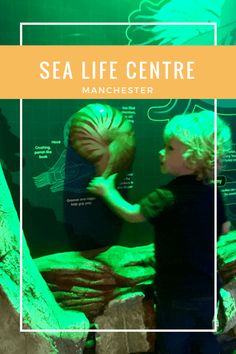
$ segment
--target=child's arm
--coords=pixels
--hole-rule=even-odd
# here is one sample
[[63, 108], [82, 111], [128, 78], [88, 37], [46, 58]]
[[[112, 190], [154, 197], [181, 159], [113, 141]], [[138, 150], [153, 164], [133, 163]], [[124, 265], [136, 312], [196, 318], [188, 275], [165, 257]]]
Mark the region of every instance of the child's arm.
[[131, 204], [125, 200], [115, 188], [115, 179], [117, 174], [113, 174], [106, 179], [103, 177], [97, 177], [92, 180], [89, 185], [88, 190], [92, 193], [103, 198], [110, 208], [120, 217], [129, 222], [133, 223], [142, 222], [146, 220], [142, 214], [140, 210], [140, 204]]

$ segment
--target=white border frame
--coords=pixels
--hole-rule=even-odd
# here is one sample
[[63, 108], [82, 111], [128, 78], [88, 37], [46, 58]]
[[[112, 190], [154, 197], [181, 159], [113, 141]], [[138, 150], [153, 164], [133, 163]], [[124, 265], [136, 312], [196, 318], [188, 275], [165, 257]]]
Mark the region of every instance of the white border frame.
[[[82, 332], [86, 333], [93, 332], [104, 333], [113, 332], [139, 332], [143, 333], [156, 332], [191, 332], [195, 333], [202, 332], [216, 332], [216, 327], [217, 319], [215, 318], [214, 329], [210, 330], [202, 330], [170, 329], [166, 330], [156, 329], [87, 329], [89, 330], [81, 329], [70, 330], [68, 329], [24, 329], [23, 326], [23, 272], [23, 230], [22, 226], [23, 218], [23, 134], [22, 136], [23, 128], [23, 99], [20, 99], [20, 332], [27, 333], [50, 333], [54, 332], [58, 333], [67, 332], [71, 333]], [[217, 22], [131, 22], [56, 22], [20, 22], [20, 46], [23, 46], [23, 26], [37, 26], [41, 25], [54, 26], [92, 26], [96, 25], [99, 26], [119, 26], [142, 25], [164, 25], [169, 26], [184, 25], [189, 26], [198, 25], [213, 26], [214, 30], [214, 46], [217, 46]], [[215, 292], [214, 297], [215, 317], [217, 312], [217, 178], [217, 123], [216, 119], [217, 115], [217, 99], [214, 99], [214, 123], [215, 133], [214, 146], [215, 156], [214, 163], [215, 161], [214, 174], [214, 223], [215, 255], [214, 259], [215, 265], [215, 269], [214, 288]]]

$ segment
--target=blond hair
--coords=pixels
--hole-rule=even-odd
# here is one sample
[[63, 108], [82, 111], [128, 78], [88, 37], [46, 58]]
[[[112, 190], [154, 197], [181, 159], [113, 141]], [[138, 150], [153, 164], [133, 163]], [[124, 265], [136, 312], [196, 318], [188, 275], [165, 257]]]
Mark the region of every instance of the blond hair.
[[[215, 127], [214, 112], [205, 110], [200, 112], [176, 116], [167, 123], [164, 132], [164, 140], [168, 141], [172, 138], [176, 138], [187, 147], [183, 155], [183, 157], [186, 161], [189, 168], [197, 175], [199, 179], [212, 178], [214, 172], [215, 150], [214, 144], [215, 140]], [[231, 131], [229, 127], [222, 119], [217, 116], [216, 119], [217, 135], [216, 139], [217, 143], [217, 159], [218, 167], [221, 166], [222, 161], [226, 153], [230, 151], [232, 145], [231, 138]]]

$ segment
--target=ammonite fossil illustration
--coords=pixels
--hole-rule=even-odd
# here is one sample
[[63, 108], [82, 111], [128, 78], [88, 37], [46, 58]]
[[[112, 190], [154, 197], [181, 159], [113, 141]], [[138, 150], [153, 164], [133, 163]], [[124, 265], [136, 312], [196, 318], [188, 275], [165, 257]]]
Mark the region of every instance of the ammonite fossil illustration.
[[70, 120], [70, 144], [80, 155], [95, 164], [96, 171], [96, 175], [103, 175], [105, 178], [114, 173], [126, 170], [130, 167], [133, 159], [135, 148], [134, 133], [131, 125], [127, 119], [125, 119], [121, 112], [115, 108], [104, 104], [96, 103], [94, 104], [90, 104], [73, 114]]

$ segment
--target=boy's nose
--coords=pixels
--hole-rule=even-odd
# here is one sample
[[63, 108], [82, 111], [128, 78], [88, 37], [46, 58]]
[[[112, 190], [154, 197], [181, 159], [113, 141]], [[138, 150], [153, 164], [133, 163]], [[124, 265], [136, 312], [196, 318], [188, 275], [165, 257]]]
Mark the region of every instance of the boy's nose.
[[159, 152], [159, 156], [162, 157], [164, 157], [165, 152], [164, 149], [161, 149]]

